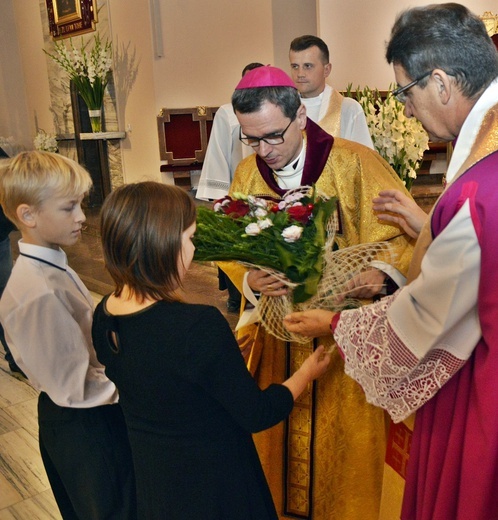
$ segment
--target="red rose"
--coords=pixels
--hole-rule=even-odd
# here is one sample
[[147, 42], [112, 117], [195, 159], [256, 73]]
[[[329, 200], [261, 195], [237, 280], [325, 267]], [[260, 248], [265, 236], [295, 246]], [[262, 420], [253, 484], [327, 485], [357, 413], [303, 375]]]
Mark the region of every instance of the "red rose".
[[220, 212], [233, 218], [239, 218], [245, 216], [250, 210], [250, 206], [244, 201], [236, 199], [235, 201], [228, 195], [224, 197], [215, 201], [213, 207], [215, 212]]
[[228, 204], [223, 206], [223, 212], [233, 218], [239, 218], [245, 216], [250, 210], [250, 206], [245, 202], [241, 200], [231, 200]]
[[[222, 198], [218, 199], [216, 199], [213, 203], [213, 208], [216, 208], [216, 206], [220, 204], [222, 206], [225, 201], [229, 201], [233, 200], [227, 195]], [[216, 209], [214, 210], [217, 211]]]
[[287, 208], [287, 212], [291, 218], [302, 224], [306, 224], [309, 220], [312, 214], [313, 209], [313, 205], [309, 204], [305, 206], [303, 205], [297, 205]]

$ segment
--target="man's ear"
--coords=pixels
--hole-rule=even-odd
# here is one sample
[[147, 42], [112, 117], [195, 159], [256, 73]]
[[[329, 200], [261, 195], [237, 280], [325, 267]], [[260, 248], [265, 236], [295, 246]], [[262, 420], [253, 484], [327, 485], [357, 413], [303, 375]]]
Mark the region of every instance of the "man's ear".
[[333, 64], [329, 63], [324, 67], [324, 77], [327, 78], [330, 74], [332, 69], [332, 65]]
[[432, 74], [437, 90], [439, 96], [441, 101], [444, 105], [448, 104], [451, 97], [454, 86], [450, 76], [442, 69], [434, 69]]
[[299, 126], [300, 130], [303, 130], [306, 126], [306, 121], [307, 117], [306, 112], [306, 108], [303, 103], [301, 104], [297, 111], [296, 116], [299, 122]]
[[26, 204], [20, 204], [16, 210], [16, 214], [19, 221], [25, 226], [29, 228], [34, 228], [36, 225], [35, 212], [33, 206]]

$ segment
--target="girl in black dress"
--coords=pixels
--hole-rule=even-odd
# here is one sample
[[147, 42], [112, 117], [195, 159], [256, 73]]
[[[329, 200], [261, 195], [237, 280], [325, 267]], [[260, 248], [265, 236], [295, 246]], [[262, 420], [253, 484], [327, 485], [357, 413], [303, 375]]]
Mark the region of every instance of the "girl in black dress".
[[139, 517], [148, 520], [250, 520], [278, 519], [252, 438], [251, 433], [271, 427], [288, 416], [295, 400], [310, 382], [326, 370], [331, 357], [320, 346], [283, 385], [274, 384], [264, 390], [259, 389], [246, 367], [238, 345], [227, 322], [216, 307], [183, 303], [176, 294], [193, 258], [196, 210], [192, 198], [181, 188], [153, 182], [124, 185], [109, 195], [102, 208], [101, 229], [105, 263], [116, 284], [116, 290], [102, 300], [94, 313], [93, 339], [99, 360], [106, 366], [106, 374], [117, 386], [129, 433], [136, 473]]

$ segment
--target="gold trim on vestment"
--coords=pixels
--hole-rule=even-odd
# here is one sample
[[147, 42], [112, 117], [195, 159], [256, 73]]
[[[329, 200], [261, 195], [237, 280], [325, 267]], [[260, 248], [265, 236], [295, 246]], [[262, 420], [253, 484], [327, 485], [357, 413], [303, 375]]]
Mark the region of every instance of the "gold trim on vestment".
[[[285, 514], [295, 515], [304, 519], [311, 518], [313, 461], [313, 441], [314, 427], [313, 423], [314, 407], [314, 383], [310, 383], [307, 388], [294, 403], [294, 407], [286, 422], [285, 465], [286, 470], [285, 491]], [[296, 372], [312, 351], [312, 342], [305, 344], [286, 344], [286, 351], [288, 362], [286, 374], [287, 378]]]
[[343, 97], [336, 89], [332, 89], [327, 110], [323, 118], [318, 121], [319, 126], [328, 133], [333, 136], [340, 136], [341, 124], [341, 114]]
[[[498, 103], [488, 111], [484, 117], [478, 133], [468, 156], [460, 168], [451, 182], [453, 182], [478, 162], [492, 153], [498, 151]], [[431, 221], [432, 215], [441, 197], [444, 193], [444, 190], [433, 207], [421, 231], [415, 247], [407, 278], [407, 283], [409, 283], [417, 277], [420, 273], [422, 259], [426, 252], [432, 241]]]

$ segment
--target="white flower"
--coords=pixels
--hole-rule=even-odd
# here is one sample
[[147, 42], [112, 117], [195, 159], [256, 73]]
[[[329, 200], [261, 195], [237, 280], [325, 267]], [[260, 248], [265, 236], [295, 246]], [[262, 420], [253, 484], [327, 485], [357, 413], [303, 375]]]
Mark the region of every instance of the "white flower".
[[[428, 149], [428, 136], [419, 121], [414, 118], [407, 118], [404, 113], [404, 105], [397, 101], [389, 90], [386, 100], [382, 100], [378, 91], [366, 87], [361, 91], [357, 89], [356, 98], [365, 112], [367, 123], [375, 149], [393, 168], [404, 183], [409, 188], [416, 175], [416, 171], [419, 167], [425, 150]], [[352, 94], [349, 87], [348, 96]]]
[[266, 199], [259, 198], [249, 195], [247, 197], [247, 201], [251, 208], [250, 215], [257, 218], [261, 218], [265, 217], [268, 213], [268, 205]]
[[300, 239], [301, 235], [302, 235], [303, 229], [301, 226], [293, 225], [286, 228], [282, 231], [281, 235], [284, 239], [285, 242], [291, 243], [295, 242]]
[[250, 236], [255, 236], [259, 234], [261, 232], [261, 228], [259, 227], [257, 223], [250, 223], [250, 224], [246, 226], [245, 231], [246, 234]]
[[58, 146], [55, 134], [49, 134], [45, 132], [42, 128], [35, 137], [34, 142], [35, 149], [38, 150], [52, 152], [57, 152]]
[[213, 211], [218, 212], [222, 210], [222, 208], [230, 204], [230, 199], [226, 198], [224, 199], [222, 199], [221, 202], [216, 202], [213, 207]]
[[[104, 94], [112, 64], [112, 44], [108, 41], [103, 42], [97, 32], [93, 39], [82, 45], [80, 49], [76, 48], [72, 39], [69, 39], [69, 50], [64, 42], [55, 42], [55, 53], [51, 54], [44, 50], [44, 52], [58, 64], [62, 69], [68, 73], [69, 77], [74, 83], [78, 91], [89, 108], [97, 109], [102, 106]], [[93, 44], [91, 50], [86, 50], [91, 41]]]
[[258, 227], [262, 230], [273, 226], [273, 223], [271, 219], [267, 218], [263, 219], [262, 219], [257, 222]]
[[269, 212], [265, 209], [260, 207], [257, 207], [255, 210], [251, 211], [251, 213], [254, 217], [258, 218], [262, 218], [266, 216], [268, 213]]

